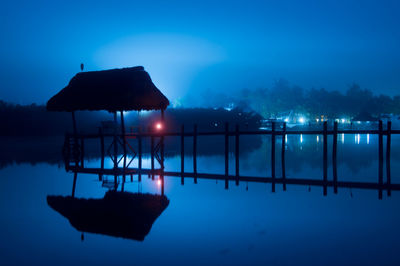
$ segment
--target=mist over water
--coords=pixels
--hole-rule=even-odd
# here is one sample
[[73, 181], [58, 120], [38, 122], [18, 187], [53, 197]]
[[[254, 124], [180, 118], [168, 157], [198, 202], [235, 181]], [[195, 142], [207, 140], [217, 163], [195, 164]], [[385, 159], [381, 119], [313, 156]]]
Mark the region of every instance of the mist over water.
[[[33, 165], [25, 163], [7, 166], [0, 170], [3, 184], [0, 190], [2, 219], [0, 223], [2, 229], [1, 256], [6, 264], [68, 265], [72, 263], [77, 265], [118, 263], [123, 264], [172, 264], [176, 265], [220, 263], [266, 265], [264, 264], [298, 265], [377, 264], [396, 265], [397, 244], [400, 234], [397, 225], [400, 220], [397, 210], [400, 198], [397, 191], [393, 191], [391, 197], [386, 196], [386, 190], [382, 200], [378, 200], [378, 191], [374, 190], [339, 188], [338, 194], [334, 194], [332, 188], [328, 188], [328, 196], [323, 196], [322, 187], [298, 185], [287, 185], [287, 191], [283, 191], [282, 185], [276, 185], [276, 192], [271, 193], [271, 184], [240, 182], [237, 187], [234, 181], [229, 182], [229, 189], [224, 189], [224, 181], [199, 179], [195, 185], [192, 178], [186, 178], [183, 186], [179, 177], [164, 177], [165, 194], [170, 201], [169, 205], [156, 220], [143, 242], [100, 234], [82, 233], [75, 229], [67, 219], [52, 209], [45, 200], [48, 195], [71, 196], [73, 174], [65, 172], [63, 165], [43, 162]], [[347, 135], [343, 138], [338, 136], [338, 180], [378, 182], [377, 137], [362, 135]], [[288, 136], [286, 151], [286, 178], [301, 178], [322, 180], [322, 142], [315, 136]], [[240, 173], [244, 176], [270, 177], [270, 138], [264, 136], [258, 147], [240, 156]], [[102, 199], [108, 190], [98, 179], [97, 175], [77, 174], [75, 198]], [[198, 156], [198, 173], [224, 174], [223, 144], [214, 148], [223, 151]], [[154, 181], [143, 174], [141, 183], [135, 174], [132, 183], [128, 175], [123, 191], [138, 193], [160, 194], [160, 183], [157, 175]], [[394, 135], [392, 146], [392, 183], [399, 183], [400, 166], [399, 138]], [[178, 149], [166, 156], [165, 171], [180, 171], [180, 158]], [[192, 172], [192, 155], [185, 155], [185, 171]], [[100, 160], [95, 157], [85, 162], [85, 167], [99, 167]], [[150, 158], [146, 154], [143, 159], [143, 168], [150, 168]], [[234, 155], [230, 154], [230, 173], [234, 173]], [[199, 137], [199, 144], [210, 141], [209, 137]], [[281, 174], [280, 160], [277, 159], [277, 178]], [[329, 161], [328, 180], [332, 180], [332, 169]], [[276, 152], [279, 159], [280, 145], [278, 138]], [[112, 160], [106, 160], [105, 167], [112, 167]], [[25, 257], [19, 255], [20, 248], [24, 248]], [[113, 183], [113, 176], [103, 177]], [[118, 190], [121, 190], [122, 180], [120, 176]], [[249, 140], [239, 143], [244, 147]], [[330, 153], [331, 142], [329, 138], [328, 148]]]

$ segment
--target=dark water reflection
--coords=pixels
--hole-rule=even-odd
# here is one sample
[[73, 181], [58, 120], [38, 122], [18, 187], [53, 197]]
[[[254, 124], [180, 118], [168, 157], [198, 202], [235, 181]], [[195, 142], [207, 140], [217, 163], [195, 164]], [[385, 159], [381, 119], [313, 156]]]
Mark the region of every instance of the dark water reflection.
[[[335, 195], [330, 188], [327, 196], [323, 197], [321, 188], [304, 186], [288, 185], [286, 193], [282, 191], [282, 186], [277, 186], [275, 194], [271, 192], [271, 185], [241, 182], [238, 187], [232, 183], [226, 191], [223, 181], [199, 180], [197, 185], [188, 177], [182, 187], [180, 178], [165, 177], [165, 194], [170, 201], [168, 206], [155, 221], [143, 242], [95, 233], [84, 233], [84, 241], [81, 241], [81, 231], [72, 226], [70, 221], [51, 208], [47, 202], [47, 195], [71, 196], [73, 176], [53, 159], [50, 164], [46, 163], [10, 165], [0, 170], [0, 210], [2, 214], [0, 222], [0, 256], [2, 265], [31, 264], [42, 265], [128, 264], [145, 265], [151, 264], [182, 265], [220, 264], [239, 265], [398, 265], [400, 261], [397, 256], [400, 245], [399, 212], [400, 192], [393, 192], [391, 197], [384, 196], [380, 201], [375, 190], [341, 189]], [[367, 143], [366, 136], [355, 137], [346, 135], [343, 146], [339, 135], [338, 158], [338, 179], [377, 182], [378, 177], [377, 154], [377, 139], [371, 136]], [[322, 179], [322, 144], [316, 140], [316, 136], [303, 136], [302, 140], [297, 136], [288, 139], [286, 170], [288, 177]], [[240, 169], [242, 175], [269, 176], [270, 166], [269, 162], [270, 150], [268, 138], [264, 138], [259, 147], [241, 156]], [[108, 190], [96, 176], [80, 174], [77, 179], [75, 198], [102, 199]], [[140, 183], [135, 175], [132, 183], [129, 178], [123, 189], [130, 193], [148, 193], [152, 195], [160, 195], [160, 182], [143, 177]], [[222, 153], [198, 156], [198, 172], [224, 174], [224, 158]], [[392, 181], [399, 184], [400, 170], [400, 139], [394, 136], [392, 151]], [[171, 153], [166, 160], [166, 170], [180, 171], [180, 157]], [[84, 163], [88, 166], [98, 166], [99, 160], [94, 157]], [[191, 158], [189, 154], [185, 159], [185, 170], [191, 171]], [[234, 174], [234, 160], [233, 155], [230, 162], [230, 172]], [[149, 167], [150, 161], [146, 156], [143, 167]], [[280, 161], [277, 160], [277, 176], [280, 176]], [[329, 168], [329, 181], [333, 177]]]

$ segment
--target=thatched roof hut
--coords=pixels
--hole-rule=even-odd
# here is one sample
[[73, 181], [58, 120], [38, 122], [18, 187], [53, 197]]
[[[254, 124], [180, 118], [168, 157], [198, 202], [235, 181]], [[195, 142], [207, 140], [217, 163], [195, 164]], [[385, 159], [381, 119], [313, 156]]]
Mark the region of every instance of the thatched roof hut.
[[169, 104], [169, 100], [163, 95], [153, 83], [149, 75], [142, 66], [100, 71], [83, 72], [76, 74], [71, 80], [67, 86], [54, 96], [47, 102], [47, 110], [52, 111], [66, 111], [71, 112], [79, 110], [106, 110], [110, 112], [139, 110], [165, 110]]
[[125, 133], [123, 111], [161, 110], [161, 120], [164, 121], [164, 111], [169, 104], [169, 100], [156, 88], [149, 75], [141, 66], [127, 68], [106, 70], [102, 71], [81, 72], [77, 74], [72, 78], [67, 86], [49, 100], [46, 107], [48, 111], [64, 111], [71, 112], [72, 116], [74, 133], [77, 134], [77, 128], [75, 116], [75, 111], [82, 110], [98, 111], [105, 110], [114, 113], [114, 120], [116, 123], [117, 117], [117, 112], [121, 112], [121, 124], [122, 132]]

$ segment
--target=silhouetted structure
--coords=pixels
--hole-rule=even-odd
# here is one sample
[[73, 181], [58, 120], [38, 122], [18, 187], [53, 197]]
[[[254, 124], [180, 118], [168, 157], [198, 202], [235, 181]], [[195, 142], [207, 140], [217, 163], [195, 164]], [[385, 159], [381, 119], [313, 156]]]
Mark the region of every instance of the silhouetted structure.
[[168, 206], [170, 200], [165, 196], [126, 192], [108, 191], [105, 195], [103, 199], [80, 199], [69, 196], [65, 197], [61, 196], [47, 196], [47, 203], [52, 208], [68, 219], [72, 226], [79, 231], [84, 232], [94, 233], [143, 241], [145, 237], [150, 231], [154, 222]]
[[[82, 138], [79, 144], [77, 136], [77, 128], [75, 116], [75, 111], [82, 110], [98, 111], [105, 110], [114, 113], [114, 124], [112, 125], [113, 133], [113, 141], [111, 145], [107, 150], [112, 150], [112, 157], [114, 164], [114, 168], [118, 168], [118, 146], [121, 145], [123, 149], [123, 157], [124, 170], [126, 166], [127, 149], [129, 148], [134, 156], [138, 153], [128, 144], [125, 135], [125, 124], [123, 111], [161, 110], [161, 121], [164, 122], [164, 111], [169, 104], [168, 100], [157, 88], [153, 83], [149, 75], [142, 66], [128, 68], [107, 70], [103, 71], [82, 72], [75, 75], [71, 80], [67, 86], [49, 100], [46, 107], [50, 111], [66, 111], [72, 113], [73, 127], [74, 135], [72, 143], [69, 138], [66, 138], [65, 149], [68, 153], [72, 152], [75, 165], [78, 165], [83, 156], [84, 150], [84, 143]], [[156, 146], [152, 146], [152, 152], [160, 156], [156, 156], [162, 169], [164, 166], [164, 137], [160, 136], [159, 141]], [[105, 152], [103, 131], [100, 127], [99, 137], [102, 139], [101, 144], [102, 156]], [[121, 135], [117, 131], [117, 112], [120, 112], [121, 120]]]

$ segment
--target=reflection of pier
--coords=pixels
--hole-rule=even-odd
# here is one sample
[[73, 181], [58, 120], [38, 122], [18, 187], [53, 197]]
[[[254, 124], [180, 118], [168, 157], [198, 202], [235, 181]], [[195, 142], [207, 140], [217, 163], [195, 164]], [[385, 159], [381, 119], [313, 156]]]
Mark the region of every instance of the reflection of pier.
[[[195, 183], [200, 179], [224, 180], [227, 190], [230, 181], [234, 181], [237, 185], [241, 182], [271, 183], [274, 192], [276, 184], [281, 184], [286, 191], [286, 185], [301, 185], [318, 186], [323, 188], [323, 194], [327, 196], [327, 187], [333, 187], [334, 193], [338, 193], [338, 188], [371, 189], [378, 190], [380, 200], [384, 190], [390, 196], [392, 191], [400, 190], [400, 184], [392, 184], [391, 179], [390, 166], [391, 134], [400, 134], [400, 130], [391, 130], [391, 122], [388, 122], [386, 130], [384, 130], [380, 120], [378, 130], [339, 130], [336, 121], [332, 130], [328, 131], [326, 121], [323, 125], [323, 131], [286, 131], [286, 125], [283, 124], [282, 130], [277, 131], [273, 122], [271, 131], [240, 131], [237, 125], [234, 131], [230, 131], [227, 123], [224, 132], [198, 132], [196, 124], [191, 132], [185, 132], [183, 125], [180, 133], [151, 132], [118, 134], [117, 138], [122, 139], [121, 144], [133, 139], [138, 141], [138, 153], [126, 153], [126, 148], [119, 161], [138, 158], [138, 167], [134, 168], [124, 163], [122, 167], [114, 163], [114, 167], [110, 169], [104, 169], [104, 160], [106, 156], [104, 152], [104, 137], [115, 137], [115, 135], [92, 134], [88, 135], [67, 135], [66, 141], [73, 138], [79, 139], [83, 148], [84, 139], [99, 139], [102, 153], [100, 168], [88, 168], [84, 166], [84, 153], [79, 154], [79, 159], [70, 160], [71, 153], [67, 153], [66, 169], [76, 173], [98, 174], [100, 181], [103, 175], [110, 175], [115, 177], [122, 176], [124, 181], [127, 175], [137, 175], [140, 182], [143, 174], [152, 177], [158, 175], [162, 181], [162, 192], [163, 194], [164, 176], [180, 177], [183, 185], [185, 178], [193, 178]], [[337, 169], [337, 134], [378, 134], [378, 153], [379, 165], [377, 182], [362, 182], [342, 181], [338, 180]], [[285, 157], [286, 135], [323, 135], [323, 175], [322, 180], [287, 178], [285, 172]], [[267, 177], [240, 176], [239, 161], [239, 139], [241, 135], [271, 135], [271, 176]], [[217, 136], [225, 136], [225, 174], [219, 174], [197, 173], [197, 136]], [[163, 157], [156, 157], [157, 151], [162, 148], [154, 146], [154, 138], [181, 137], [181, 171], [176, 173], [163, 168]], [[193, 172], [185, 172], [185, 137], [191, 137], [193, 141]], [[151, 159], [151, 169], [142, 168], [143, 149], [141, 144], [144, 138], [151, 138], [150, 155]], [[235, 149], [235, 175], [229, 174], [229, 143], [230, 137], [234, 137]], [[282, 143], [281, 154], [281, 176], [277, 178], [275, 169], [276, 163], [276, 136], [280, 136]], [[332, 136], [332, 163], [333, 179], [328, 181], [328, 136]], [[383, 137], [386, 136], [386, 183], [383, 177], [384, 150]], [[156, 170], [154, 160], [159, 162], [160, 168]], [[70, 161], [75, 161], [75, 165], [71, 165]], [[118, 154], [114, 154], [115, 159]]]

